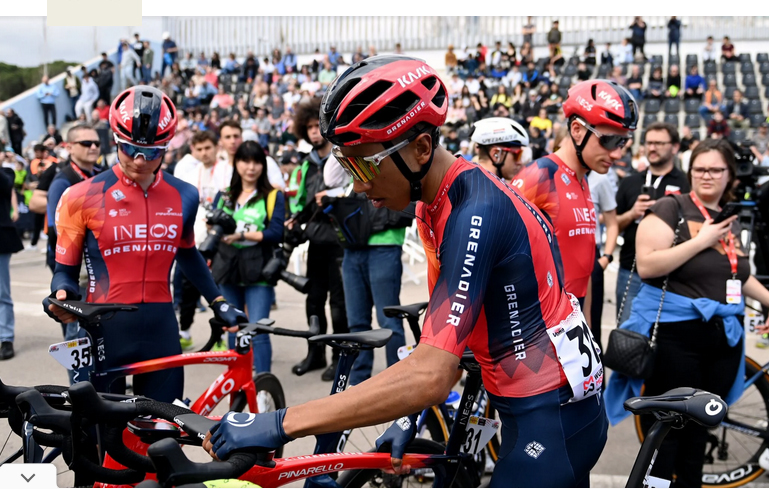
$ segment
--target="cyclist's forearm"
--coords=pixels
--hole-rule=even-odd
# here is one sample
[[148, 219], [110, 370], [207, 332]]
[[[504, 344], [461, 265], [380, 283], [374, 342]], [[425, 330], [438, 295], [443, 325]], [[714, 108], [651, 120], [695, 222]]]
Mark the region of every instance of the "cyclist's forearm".
[[411, 356], [368, 380], [341, 393], [289, 408], [286, 413], [283, 424], [286, 434], [294, 438], [340, 431], [388, 422], [415, 413], [444, 401], [455, 378], [456, 366], [443, 368], [427, 365], [418, 358], [411, 359], [419, 352], [415, 351]]
[[54, 293], [59, 290], [63, 290], [67, 291], [69, 297], [80, 297], [79, 279], [80, 271], [80, 265], [74, 266], [64, 265], [57, 262], [54, 271], [51, 284], [51, 291]]
[[191, 248], [179, 248], [176, 257], [178, 265], [180, 266], [183, 274], [192, 282], [209, 304], [222, 294], [215, 283], [203, 257], [200, 253], [197, 248]]
[[614, 253], [619, 232], [618, 220], [615, 211], [614, 211], [604, 213], [605, 220], [605, 224], [607, 228], [606, 240], [604, 253], [610, 255]]

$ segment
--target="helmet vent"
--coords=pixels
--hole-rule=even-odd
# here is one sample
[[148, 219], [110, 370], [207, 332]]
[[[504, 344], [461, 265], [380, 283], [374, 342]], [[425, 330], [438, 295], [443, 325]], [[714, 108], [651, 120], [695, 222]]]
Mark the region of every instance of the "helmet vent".
[[426, 78], [421, 82], [425, 87], [427, 89], [431, 91], [437, 81], [435, 77], [428, 77], [430, 78]]
[[[438, 107], [442, 107], [445, 101], [446, 97], [446, 93], [443, 87], [444, 86], [439, 86], [439, 88], [436, 94], [433, 98], [431, 102], [434, 106]], [[434, 77], [432, 80], [435, 81]]]
[[[393, 85], [390, 81], [379, 80], [363, 91], [348, 105], [340, 116], [337, 122], [338, 126], [343, 127], [348, 124], [354, 119], [374, 101], [379, 97]], [[344, 90], [339, 90], [340, 94], [347, 94], [351, 90], [344, 86]], [[332, 102], [331, 106], [338, 105]], [[361, 80], [358, 78], [355, 83]]]
[[361, 124], [360, 128], [374, 130], [381, 129], [396, 122], [401, 119], [411, 111], [421, 99], [418, 96], [409, 90], [404, 92], [374, 114]]

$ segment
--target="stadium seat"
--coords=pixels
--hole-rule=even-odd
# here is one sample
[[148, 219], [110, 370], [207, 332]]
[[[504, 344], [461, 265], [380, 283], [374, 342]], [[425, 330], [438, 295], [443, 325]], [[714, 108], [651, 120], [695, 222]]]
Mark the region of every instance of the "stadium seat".
[[669, 57], [668, 64], [670, 65], [675, 64], [679, 64], [680, 66], [680, 57], [677, 53], [676, 55], [670, 55]]
[[559, 88], [558, 91], [559, 96], [560, 96], [565, 100], [568, 96], [568, 88]]
[[[655, 70], [659, 68], [661, 71], [663, 68], [662, 64], [660, 64], [652, 63], [650, 70], [650, 73], [653, 73]], [[663, 72], [664, 74], [664, 71]]]
[[566, 74], [560, 78], [560, 80], [558, 84], [559, 88], [566, 88], [566, 89], [570, 88], [571, 84], [571, 77]]
[[769, 98], [769, 87], [768, 85], [765, 89], [764, 96], [767, 98]]
[[765, 114], [751, 114], [750, 117], [750, 127], [753, 128], [758, 128], [762, 122], [763, 123], [766, 119], [764, 115]]
[[677, 114], [666, 114], [663, 119], [663, 122], [674, 125], [674, 126], [678, 127], [679, 125], [679, 118]]
[[693, 130], [691, 131], [692, 137], [693, 137], [698, 140], [699, 140], [700, 136], [699, 130]]
[[645, 127], [653, 123], [658, 122], [658, 118], [657, 114], [650, 114], [648, 113], [644, 115], [643, 122], [643, 126]]
[[665, 100], [664, 107], [664, 112], [667, 114], [677, 114], [680, 110], [680, 99], [676, 98], [672, 98], [674, 99], [669, 99]]
[[760, 94], [759, 90], [757, 86], [747, 86], [745, 90], [745, 97], [750, 100], [755, 99], [759, 99], [760, 95]]
[[577, 67], [571, 64], [570, 64], [565, 68], [564, 72], [564, 76], [568, 77], [572, 77], [576, 75], [577, 73]]
[[707, 74], [716, 74], [717, 72], [717, 64], [713, 61], [709, 61], [704, 64], [704, 73]]
[[730, 134], [728, 138], [730, 140], [736, 142], [742, 141], [746, 139], [747, 135], [746, 131], [744, 130], [738, 129], [734, 129]]
[[754, 66], [752, 62], [749, 61], [741, 63], [740, 72], [743, 74], [753, 74], [755, 70], [754, 71]]
[[599, 66], [598, 71], [597, 77], [600, 78], [606, 78], [611, 68], [611, 66], [609, 65], [603, 64]]
[[662, 55], [652, 55], [650, 59], [651, 64], [654, 65], [661, 65], [665, 62]]
[[657, 114], [660, 110], [661, 103], [659, 99], [648, 99], [645, 104], [645, 114]]
[[753, 87], [757, 86], [755, 74], [750, 73], [752, 74], [744, 74], [742, 78], [742, 82], [745, 87]]
[[685, 126], [686, 126], [690, 128], [699, 128], [700, 126], [700, 115], [697, 113], [690, 113], [685, 116], [685, 123], [684, 121]]
[[759, 67], [759, 71], [761, 74], [765, 74], [769, 73], [769, 61], [765, 61], [767, 62], [762, 62]]
[[767, 73], [762, 75], [761, 84], [764, 86], [769, 86], [769, 73]]
[[686, 100], [684, 104], [685, 114], [697, 114], [700, 106], [702, 102], [698, 99], [691, 98]]
[[736, 74], [724, 74], [723, 77], [723, 85], [726, 87], [733, 87], [737, 86]]
[[[635, 63], [633, 64], [639, 67], [639, 72], [643, 78], [644, 74], [645, 76], [645, 70], [646, 66], [645, 64], [641, 64]], [[631, 67], [628, 71], [632, 73], [632, 69]]]
[[739, 61], [742, 62], [750, 62], [751, 60], [751, 58], [750, 53], [743, 53], [739, 54]]
[[713, 81], [714, 80], [718, 81], [718, 79], [717, 74], [713, 73], [712, 73], [704, 76], [705, 79], [708, 86], [712, 78]]
[[724, 88], [723, 93], [725, 99], [728, 100], [732, 100], [733, 98], [734, 90], [735, 92], [738, 88], [735, 86], [728, 86]]
[[760, 99], [753, 99], [749, 101], [748, 105], [750, 114], [763, 114], [763, 111]]
[[758, 53], [757, 56], [756, 60], [758, 63], [769, 62], [769, 53]]
[[579, 56], [573, 56], [569, 58], [568, 65], [576, 67], [579, 64], [580, 60]]
[[686, 71], [688, 72], [689, 68], [692, 66], [698, 66], [698, 62], [697, 55], [695, 54], [688, 54], [686, 57]]
[[621, 75], [623, 76], [627, 76], [628, 74], [628, 64], [626, 63], [624, 63], [620, 65], [621, 71]]
[[727, 74], [735, 74], [736, 72], [736, 63], [734, 62], [729, 62], [722, 64], [722, 73]]

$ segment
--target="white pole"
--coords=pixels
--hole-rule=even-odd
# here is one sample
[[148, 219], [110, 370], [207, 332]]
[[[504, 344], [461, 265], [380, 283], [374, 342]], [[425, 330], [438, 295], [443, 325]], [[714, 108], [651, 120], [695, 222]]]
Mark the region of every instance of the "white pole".
[[43, 41], [44, 39], [43, 48], [43, 70], [44, 76], [48, 77], [48, 55], [47, 34], [47, 30], [46, 17], [42, 17], [43, 25]]

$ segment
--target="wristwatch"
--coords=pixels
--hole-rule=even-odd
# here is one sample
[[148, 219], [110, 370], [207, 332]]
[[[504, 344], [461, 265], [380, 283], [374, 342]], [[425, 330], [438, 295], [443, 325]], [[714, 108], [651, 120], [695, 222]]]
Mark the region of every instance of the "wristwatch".
[[242, 230], [240, 234], [240, 239], [238, 240], [242, 241], [245, 241], [245, 232], [243, 231]]
[[608, 261], [609, 264], [613, 262], [613, 255], [609, 254], [603, 254], [602, 257], [606, 257]]

